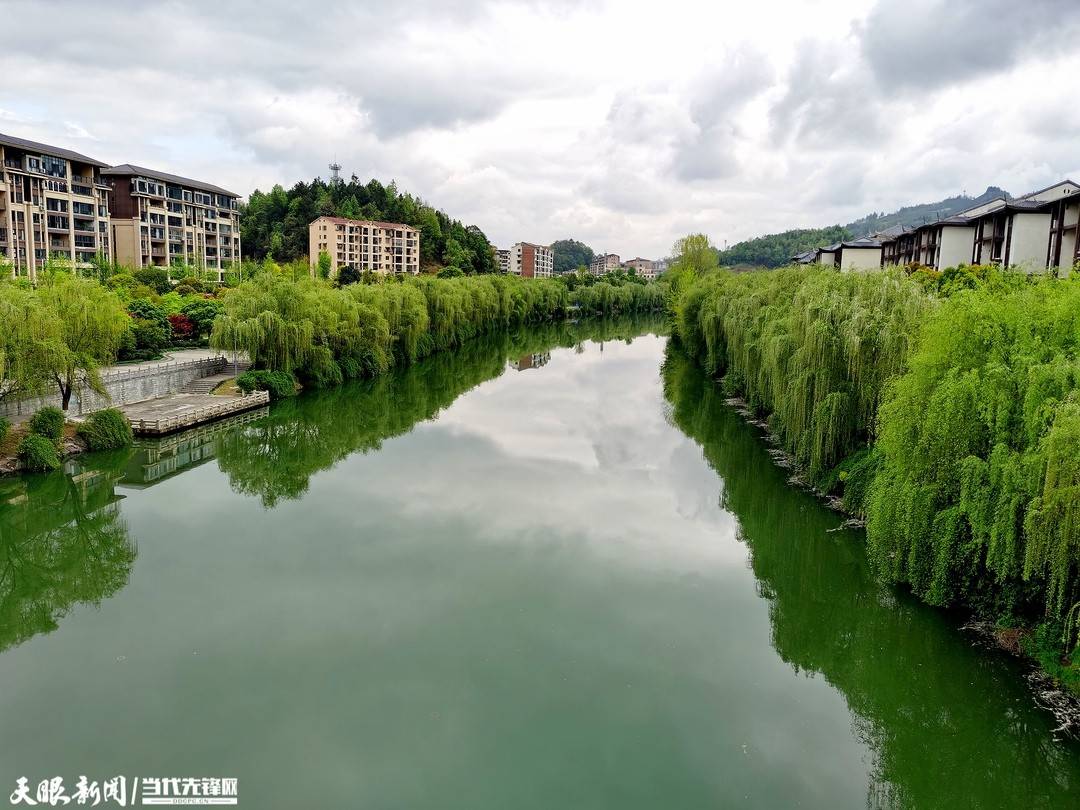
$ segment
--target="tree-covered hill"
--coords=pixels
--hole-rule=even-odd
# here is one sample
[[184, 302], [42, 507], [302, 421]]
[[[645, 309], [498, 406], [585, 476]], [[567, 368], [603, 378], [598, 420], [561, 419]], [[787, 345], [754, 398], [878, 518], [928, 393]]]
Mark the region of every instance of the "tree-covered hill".
[[570, 272], [583, 265], [588, 266], [594, 258], [594, 251], [588, 246], [583, 243], [573, 239], [564, 239], [552, 242], [554, 273], [561, 273]]
[[822, 245], [850, 238], [851, 234], [845, 227], [837, 225], [824, 228], [791, 230], [780, 233], [767, 235], [738, 243], [725, 250], [719, 251], [720, 264], [724, 266], [748, 265], [770, 267], [777, 267], [789, 264], [791, 257], [800, 252]]
[[476, 226], [466, 226], [407, 193], [400, 193], [393, 182], [385, 186], [376, 179], [362, 185], [354, 175], [349, 182], [328, 183], [318, 178], [309, 183], [300, 182], [287, 191], [277, 184], [268, 194], [255, 190], [241, 210], [241, 234], [244, 255], [259, 259], [271, 254], [278, 261], [308, 258], [309, 223], [321, 215], [405, 223], [421, 231], [421, 266], [455, 266], [468, 273], [494, 272], [495, 266], [490, 244], [482, 231]]
[[1001, 188], [990, 186], [983, 193], [976, 197], [958, 195], [929, 203], [903, 207], [890, 214], [882, 213], [873, 213], [847, 224], [847, 228], [856, 237], [868, 235], [899, 225], [913, 227], [942, 219], [995, 198], [1009, 195]]

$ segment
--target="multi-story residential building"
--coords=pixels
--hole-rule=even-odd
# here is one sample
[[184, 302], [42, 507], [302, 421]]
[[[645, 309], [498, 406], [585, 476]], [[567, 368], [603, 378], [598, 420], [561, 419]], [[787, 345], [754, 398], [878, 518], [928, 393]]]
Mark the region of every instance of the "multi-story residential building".
[[241, 250], [238, 205], [239, 195], [211, 184], [129, 164], [124, 164], [101, 171], [112, 185], [109, 198], [116, 262], [134, 267], [184, 265], [193, 266], [216, 274], [220, 281], [224, 272], [240, 259]]
[[891, 235], [883, 240], [883, 264], [890, 265], [920, 264], [937, 269], [964, 264], [996, 264], [1026, 268], [1031, 271], [1049, 269], [1067, 272], [1080, 257], [1078, 250], [1077, 229], [1080, 218], [1080, 185], [1067, 179], [1051, 186], [1014, 199], [1001, 197], [985, 202], [945, 219]]
[[39, 269], [51, 258], [62, 258], [83, 266], [99, 255], [112, 259], [109, 222], [108, 187], [101, 174], [107, 164], [70, 150], [0, 134], [0, 256], [12, 264], [14, 275], [34, 279]]
[[515, 371], [523, 371], [544, 366], [550, 361], [550, 352], [546, 352], [528, 355], [525, 355], [516, 360], [511, 360], [509, 364]]
[[554, 273], [553, 264], [553, 252], [551, 247], [524, 242], [518, 242], [509, 249], [508, 272], [526, 278], [552, 277]]
[[650, 281], [655, 279], [658, 275], [658, 263], [652, 260], [637, 257], [626, 262], [624, 267], [634, 270], [636, 275]]
[[498, 249], [494, 249], [497, 272], [504, 273], [510, 273], [511, 255], [511, 251], [508, 249]]
[[309, 257], [312, 268], [316, 267], [321, 253], [327, 253], [331, 261], [331, 275], [336, 274], [340, 267], [349, 266], [361, 271], [368, 270], [381, 273], [403, 273], [418, 274], [420, 267], [420, 231], [406, 224], [371, 221], [364, 221], [322, 216], [309, 224]]
[[594, 275], [604, 275], [619, 270], [621, 265], [620, 258], [617, 254], [603, 254], [595, 256], [589, 267], [589, 272]]

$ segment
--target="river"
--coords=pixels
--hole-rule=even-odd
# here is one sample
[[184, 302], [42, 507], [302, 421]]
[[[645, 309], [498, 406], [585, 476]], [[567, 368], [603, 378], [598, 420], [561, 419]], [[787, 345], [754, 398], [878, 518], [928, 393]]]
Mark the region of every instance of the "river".
[[0, 797], [15, 790], [17, 779], [63, 778], [70, 796], [78, 778], [212, 777], [237, 778], [239, 805], [251, 808], [634, 808], [1077, 807], [1080, 745], [1054, 739], [1052, 718], [1035, 708], [1018, 662], [976, 644], [952, 617], [873, 581], [862, 551], [863, 536], [806, 493], [790, 488], [759, 435], [729, 408], [713, 383], [663, 338], [659, 321], [549, 326], [486, 338], [371, 382], [308, 394], [232, 421], [68, 464], [65, 473], [0, 480]]

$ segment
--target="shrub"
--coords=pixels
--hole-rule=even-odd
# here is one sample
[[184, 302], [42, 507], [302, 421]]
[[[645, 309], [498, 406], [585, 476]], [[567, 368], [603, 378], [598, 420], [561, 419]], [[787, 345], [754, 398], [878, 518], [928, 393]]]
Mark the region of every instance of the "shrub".
[[65, 417], [62, 410], [54, 406], [47, 406], [36, 412], [29, 421], [29, 426], [31, 433], [51, 440], [55, 444], [59, 442], [63, 435]]
[[174, 343], [180, 343], [189, 342], [196, 338], [194, 323], [185, 314], [172, 314], [167, 317], [171, 327], [172, 339]]
[[135, 280], [139, 283], [149, 287], [159, 294], [166, 293], [171, 289], [171, 285], [169, 281], [167, 268], [155, 266], [151, 266], [138, 269], [133, 274]]
[[11, 424], [8, 418], [0, 417], [0, 444], [2, 444], [6, 439], [10, 431]]
[[18, 459], [25, 470], [36, 472], [45, 472], [55, 470], [60, 467], [60, 461], [55, 444], [44, 436], [31, 433], [23, 438], [18, 449]]
[[245, 372], [237, 378], [237, 385], [245, 394], [255, 390], [264, 390], [269, 392], [272, 400], [278, 400], [295, 395], [296, 387], [295, 378], [290, 373], [277, 371], [254, 370]]
[[130, 445], [133, 441], [133, 435], [130, 423], [124, 414], [116, 409], [111, 408], [92, 413], [78, 428], [78, 434], [86, 443], [89, 449], [95, 451], [116, 449]]

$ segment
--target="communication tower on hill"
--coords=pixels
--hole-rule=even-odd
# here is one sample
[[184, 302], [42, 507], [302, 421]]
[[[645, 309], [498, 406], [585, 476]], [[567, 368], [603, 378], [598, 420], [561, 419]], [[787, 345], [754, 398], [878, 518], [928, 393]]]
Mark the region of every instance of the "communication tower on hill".
[[328, 165], [331, 172], [331, 179], [334, 184], [341, 182], [340, 175], [341, 165], [335, 160]]

